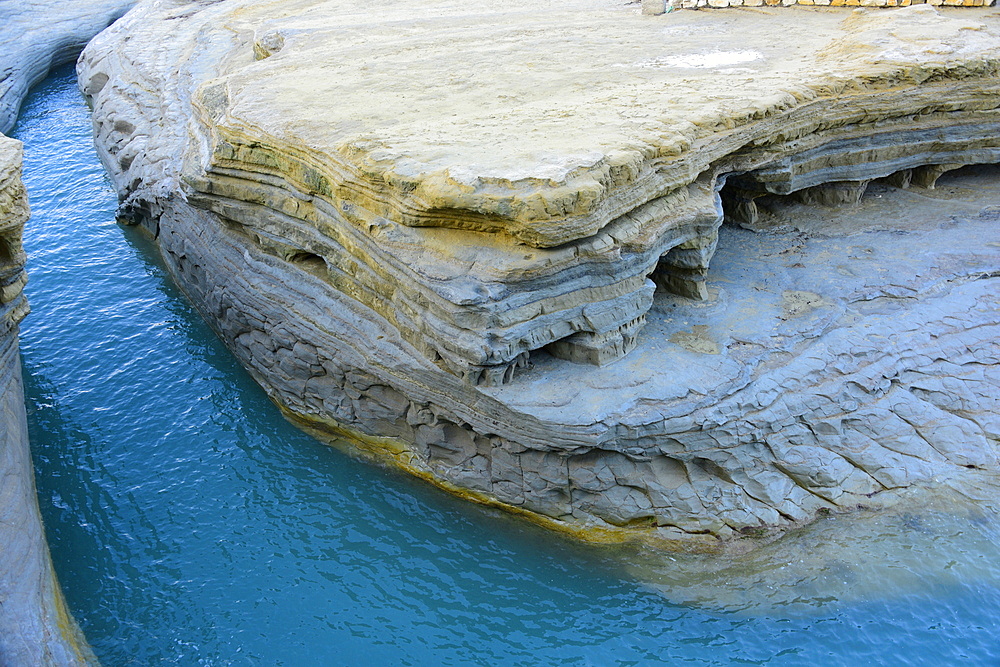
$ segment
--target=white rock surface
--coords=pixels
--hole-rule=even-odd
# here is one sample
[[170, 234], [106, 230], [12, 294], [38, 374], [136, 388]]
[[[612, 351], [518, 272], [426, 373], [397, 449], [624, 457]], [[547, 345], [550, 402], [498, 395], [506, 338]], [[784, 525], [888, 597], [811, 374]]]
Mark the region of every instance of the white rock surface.
[[[821, 512], [890, 501], [913, 484], [960, 474], [965, 467], [997, 470], [997, 341], [995, 177], [987, 175], [963, 203], [932, 189], [940, 175], [961, 165], [1000, 162], [1000, 24], [995, 13], [944, 15], [926, 7], [874, 14], [795, 11], [648, 16], [605, 0], [551, 3], [504, 0], [470, 7], [438, 1], [371, 7], [350, 1], [288, 0], [262, 5], [230, 0], [216, 4], [146, 2], [87, 47], [79, 66], [81, 88], [94, 102], [97, 145], [123, 199], [122, 215], [152, 232], [178, 282], [254, 376], [293, 417], [328, 433], [338, 433], [444, 488], [595, 539], [642, 538], [708, 548], [748, 530], [794, 525]], [[781, 224], [784, 215], [810, 232], [755, 232], [723, 225], [723, 204], [730, 221], [758, 229]]]
[[0, 4], [0, 24], [4, 25], [0, 38], [0, 63], [2, 67], [0, 79], [0, 133], [9, 132], [16, 120], [21, 103], [31, 87], [46, 77], [51, 69], [59, 65], [72, 62], [90, 39], [121, 16], [134, 4], [134, 0], [91, 0], [70, 2], [49, 0], [19, 0]]
[[29, 213], [26, 194], [20, 178], [21, 143], [0, 135], [0, 665], [15, 667], [97, 664], [93, 655], [66, 609], [50, 559], [38, 506], [30, 454], [18, 346], [18, 324], [28, 312], [28, 304], [22, 292], [26, 279], [24, 268], [25, 256], [21, 246], [21, 232]]
[[[25, 257], [21, 243], [22, 229], [29, 215], [28, 200], [21, 178], [22, 144], [0, 134], [0, 666], [29, 667], [98, 664], [66, 607], [51, 563], [38, 506], [30, 455], [18, 346], [18, 324], [29, 311], [22, 289], [27, 279], [24, 270]], [[53, 67], [73, 61], [88, 40], [126, 11], [134, 3], [121, 0], [66, 2], [50, 0], [25, 0], [0, 4], [0, 132], [8, 132], [15, 123], [20, 105], [32, 85], [44, 78]]]

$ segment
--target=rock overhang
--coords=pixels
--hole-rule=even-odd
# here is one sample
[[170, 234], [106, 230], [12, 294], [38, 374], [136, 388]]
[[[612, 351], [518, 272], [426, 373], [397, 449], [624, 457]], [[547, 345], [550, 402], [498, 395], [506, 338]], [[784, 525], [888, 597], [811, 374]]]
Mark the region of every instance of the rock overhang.
[[[698, 124], [685, 117], [689, 145], [634, 177], [667, 186], [655, 196], [629, 191], [631, 209], [601, 224], [595, 233], [549, 247], [532, 246], [498, 223], [505, 219], [487, 207], [421, 207], [414, 197], [423, 163], [385, 140], [398, 124], [347, 147], [341, 134], [365, 129], [361, 123], [331, 122], [327, 107], [308, 106], [274, 75], [266, 88], [253, 89], [253, 74], [293, 65], [296, 38], [329, 29], [329, 3], [277, 3], [275, 12], [229, 2], [163, 9], [147, 6], [129, 28], [104, 36], [81, 61], [81, 85], [94, 99], [98, 145], [127, 205], [145, 211], [173, 273], [241, 360], [283, 406], [313, 424], [355, 427], [407, 468], [452, 490], [574, 525], [609, 525], [715, 538], [750, 525], [777, 525], [908, 484], [958, 460], [991, 467], [991, 448], [971, 436], [963, 451], [905, 465], [893, 453], [855, 455], [869, 434], [857, 435], [838, 414], [864, 408], [891, 425], [889, 438], [917, 442], [924, 426], [902, 427], [893, 409], [912, 416], [910, 394], [893, 384], [916, 367], [936, 377], [953, 371], [940, 359], [910, 353], [935, 337], [944, 354], [963, 359], [990, 334], [934, 321], [940, 299], [872, 332], [863, 313], [845, 312], [844, 303], [889, 298], [873, 283], [841, 295], [837, 264], [797, 274], [788, 266], [722, 273], [720, 280], [748, 283], [732, 290], [706, 279], [721, 224], [735, 201], [748, 219], [777, 167], [811, 173], [811, 162], [842, 159], [860, 137], [876, 138], [860, 171], [839, 175], [830, 193], [802, 191], [827, 204], [862, 191], [868, 179], [927, 167], [929, 184], [941, 166], [985, 159], [960, 140], [944, 142], [928, 166], [897, 146], [942, 127], [988, 127], [996, 116], [996, 17], [956, 18], [954, 33], [986, 48], [952, 59], [922, 48], [910, 66], [881, 62], [883, 30], [854, 39], [841, 14], [807, 14], [820, 39], [815, 61], [783, 63], [758, 81], [747, 60], [723, 74], [758, 86], [763, 111], [723, 103], [741, 92], [710, 87], [718, 71], [688, 65], [676, 89], [706, 101]], [[920, 266], [936, 289], [952, 290], [949, 308], [980, 308], [979, 320], [992, 318], [982, 285], [950, 284], [929, 255]], [[680, 18], [691, 30], [773, 25], [795, 28], [792, 12], [783, 15]], [[494, 199], [519, 187], [556, 188], [549, 180], [477, 181], [453, 153], [462, 188], [482, 188]], [[890, 265], [902, 275], [920, 246], [882, 238], [876, 251], [897, 253]], [[844, 68], [812, 87], [790, 85], [796, 70], [829, 69], [831, 52]], [[425, 160], [441, 159], [451, 144], [431, 145], [452, 127], [428, 128]], [[354, 37], [393, 16], [349, 16]], [[163, 22], [191, 21], [174, 41], [155, 40]], [[899, 23], [953, 21], [951, 17], [911, 10]], [[156, 65], [137, 37], [145, 33], [166, 53]], [[304, 16], [282, 34], [273, 25], [285, 11]], [[894, 290], [920, 292], [923, 279], [900, 279]], [[752, 249], [752, 237], [726, 228], [724, 237]], [[801, 261], [827, 262], [830, 250], [821, 248]], [[531, 353], [537, 363], [504, 386]], [[963, 245], [987, 223], [979, 219], [960, 238]], [[906, 329], [891, 346], [883, 342], [897, 325]], [[302, 115], [294, 133], [288, 127], [290, 109]], [[565, 363], [551, 355], [600, 365], [596, 368]], [[592, 169], [600, 159], [576, 148]], [[730, 266], [741, 249], [723, 248]], [[649, 142], [627, 144], [641, 156]], [[661, 55], [649, 70], [671, 64]], [[763, 249], [767, 257], [795, 249]], [[361, 117], [366, 106], [345, 104]], [[701, 317], [716, 307], [725, 317]], [[975, 261], [993, 266], [995, 254]], [[558, 163], [548, 151], [542, 165]]]
[[[274, 137], [326, 157], [330, 170], [346, 169], [341, 179], [361, 178], [383, 198], [399, 199], [385, 208], [398, 223], [416, 226], [459, 226], [491, 232], [505, 231], [529, 246], [552, 247], [592, 236], [622, 213], [691, 182], [708, 165], [743, 146], [786, 140], [782, 133], [759, 122], [819, 101], [840, 101], [844, 109], [810, 108], [817, 121], [812, 133], [838, 126], [886, 119], [884, 110], [866, 115], [864, 93], [894, 92], [938, 80], [996, 78], [999, 54], [996, 31], [969, 17], [943, 17], [928, 6], [893, 12], [832, 17], [798, 46], [773, 42], [773, 25], [794, 29], [794, 17], [742, 15], [741, 54], [753, 53], [753, 59], [709, 58], [702, 68], [687, 49], [705, 50], [704, 21], [685, 15], [655, 20], [607, 2], [565, 4], [511, 3], [466, 12], [442, 2], [438, 12], [398, 5], [373, 15], [352, 15], [342, 3], [313, 3], [311, 13], [292, 6], [290, 18], [239, 15], [255, 44], [288, 33], [279, 52], [226, 74], [227, 105], [216, 127], [252, 137]], [[968, 110], [968, 103], [938, 98], [913, 111]], [[687, 23], [696, 36], [683, 39], [674, 23]], [[768, 24], [772, 29], [755, 39], [754, 28]], [[725, 22], [717, 20], [720, 40], [727, 34]], [[807, 137], [811, 128], [794, 127], [791, 131]], [[711, 48], [705, 56], [727, 56], [726, 52]], [[450, 210], [468, 217], [436, 215]]]
[[[368, 278], [376, 293], [396, 295], [417, 289], [408, 322], [397, 322], [430, 358], [474, 383], [503, 383], [539, 347], [576, 361], [605, 364], [630, 351], [656, 286], [697, 298], [705, 298], [704, 278], [723, 216], [718, 195], [729, 173], [741, 173], [736, 207], [748, 208], [760, 193], [790, 193], [832, 182], [869, 180], [918, 167], [1000, 160], [998, 28], [975, 17], [945, 17], [926, 5], [895, 12], [824, 16], [811, 38], [793, 46], [773, 39], [773, 23], [795, 24], [785, 16], [741, 15], [741, 50], [705, 50], [702, 17], [650, 18], [609, 2], [563, 4], [510, 3], [470, 13], [446, 2], [413, 8], [403, 3], [372, 14], [348, 2], [301, 2], [276, 11], [248, 5], [222, 16], [236, 36], [220, 62], [222, 74], [191, 94], [202, 121], [195, 134], [208, 145], [187, 179], [190, 199], [248, 227], [261, 227], [258, 205], [274, 210], [276, 219], [255, 233], [282, 256], [316, 258], [314, 268], [345, 272], [365, 283], [357, 262], [335, 267], [337, 255], [370, 256], [371, 273], [395, 264], [397, 274]], [[311, 226], [335, 242], [282, 239], [297, 218]], [[753, 28], [766, 22], [772, 31], [756, 37]], [[240, 215], [241, 202], [254, 205], [253, 215]], [[720, 21], [719, 32], [733, 31], [733, 21]]]

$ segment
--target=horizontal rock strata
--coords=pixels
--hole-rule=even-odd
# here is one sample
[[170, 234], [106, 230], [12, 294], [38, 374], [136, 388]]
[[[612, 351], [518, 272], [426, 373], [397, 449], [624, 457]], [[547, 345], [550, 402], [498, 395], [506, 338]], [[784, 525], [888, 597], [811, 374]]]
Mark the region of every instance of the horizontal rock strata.
[[[905, 287], [922, 296], [889, 325], [857, 304], [868, 300], [831, 286], [827, 294], [789, 282], [781, 316], [770, 303], [737, 341], [733, 318], [772, 291], [712, 282], [723, 219], [755, 228], [774, 206], [857, 204], [870, 186], [932, 188], [940, 175], [966, 164], [1000, 163], [1000, 33], [995, 15], [944, 16], [927, 7], [845, 17], [813, 13], [641, 16], [639, 10], [604, 2], [487, 4], [470, 11], [444, 3], [396, 4], [372, 12], [361, 3], [289, 0], [262, 7], [234, 0], [220, 3], [145, 3], [93, 42], [79, 63], [81, 88], [94, 102], [97, 145], [122, 197], [122, 217], [149, 228], [182, 287], [263, 386], [292, 414], [318, 427], [353, 435], [410, 470], [454, 491], [528, 512], [554, 525], [598, 535], [642, 534], [710, 543], [750, 527], [785, 525], [965, 466], [995, 468], [995, 430], [939, 405], [934, 428], [914, 422], [936, 390], [916, 391], [908, 373], [922, 373], [934, 387], [957, 378], [955, 364], [994, 364], [996, 309], [987, 281], [972, 280], [995, 255], [943, 272], [928, 258]], [[983, 376], [965, 410], [979, 414], [995, 383]], [[791, 45], [777, 37], [806, 24], [809, 37]], [[750, 243], [751, 233], [724, 229], [729, 242]], [[688, 331], [677, 328], [708, 311], [716, 314]], [[940, 422], [959, 442], [934, 434]]]
[[673, 0], [669, 3], [662, 0], [643, 0], [643, 12], [650, 15], [660, 15], [669, 9], [720, 9], [734, 7], [784, 7], [793, 6], [854, 8], [859, 7], [880, 8], [908, 7], [912, 5], [926, 4], [931, 6], [960, 7], [990, 7], [995, 5], [995, 0]]

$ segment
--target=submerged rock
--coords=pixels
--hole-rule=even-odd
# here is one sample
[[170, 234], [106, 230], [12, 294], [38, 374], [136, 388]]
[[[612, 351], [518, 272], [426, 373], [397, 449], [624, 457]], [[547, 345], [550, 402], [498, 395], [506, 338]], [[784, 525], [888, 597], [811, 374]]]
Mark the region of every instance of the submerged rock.
[[[640, 8], [605, 1], [485, 3], [472, 9], [438, 0], [371, 7], [356, 1], [288, 0], [264, 5], [232, 0], [214, 3], [145, 2], [88, 46], [78, 66], [81, 89], [93, 102], [97, 146], [122, 198], [121, 217], [150, 230], [177, 281], [245, 366], [290, 416], [313, 429], [340, 436], [450, 490], [597, 540], [634, 538], [711, 549], [727, 538], [807, 521], [818, 513], [886, 501], [916, 482], [951, 476], [968, 467], [997, 470], [998, 330], [996, 225], [982, 192], [962, 204], [934, 197], [937, 178], [964, 165], [1000, 163], [1000, 22], [994, 13], [942, 14], [927, 6], [888, 11], [640, 15]], [[825, 235], [822, 222], [839, 206], [851, 212], [889, 191], [915, 221], [860, 214]], [[816, 230], [749, 232], [778, 224], [790, 212]], [[950, 205], [968, 212], [961, 220], [949, 218]]]

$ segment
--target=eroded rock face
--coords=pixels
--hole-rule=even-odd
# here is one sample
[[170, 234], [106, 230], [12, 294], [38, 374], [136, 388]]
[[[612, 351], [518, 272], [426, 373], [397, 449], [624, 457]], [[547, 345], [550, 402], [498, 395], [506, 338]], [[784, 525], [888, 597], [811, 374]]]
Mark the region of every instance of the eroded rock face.
[[[21, 242], [23, 226], [29, 216], [28, 197], [21, 179], [22, 143], [0, 135], [0, 665], [15, 667], [98, 664], [96, 659], [67, 610], [51, 562], [39, 511], [29, 447], [18, 344], [18, 324], [30, 310], [22, 290], [27, 280], [24, 268], [26, 259]], [[14, 126], [21, 103], [31, 86], [43, 79], [53, 67], [72, 61], [90, 38], [120, 16], [133, 4], [130, 0], [104, 0], [68, 3], [49, 0], [27, 0], [0, 4], [0, 22], [4, 26], [0, 40], [0, 133], [7, 132]]]
[[0, 304], [3, 308], [3, 332], [16, 340], [17, 325], [29, 311], [28, 305], [22, 291], [27, 279], [24, 269], [26, 259], [21, 241], [23, 227], [29, 216], [27, 193], [21, 180], [22, 149], [19, 141], [0, 136], [0, 202]]
[[[823, 243], [795, 245], [806, 270], [795, 277], [759, 269], [720, 284], [718, 274], [753, 255], [711, 263], [720, 242], [761, 245], [752, 233], [723, 227], [724, 217], [757, 228], [773, 206], [858, 204], [871, 183], [930, 186], [951, 166], [1000, 162], [1000, 27], [994, 15], [943, 16], [929, 7], [850, 16], [798, 12], [650, 17], [608, 2], [485, 4], [471, 11], [444, 3], [396, 3], [373, 12], [362, 3], [299, 0], [259, 7], [245, 2], [144, 4], [88, 47], [79, 64], [81, 89], [94, 101], [97, 145], [123, 199], [122, 215], [152, 231], [178, 281], [260, 383], [294, 416], [328, 431], [348, 433], [414, 472], [450, 489], [598, 537], [633, 533], [712, 544], [749, 527], [785, 525], [968, 466], [996, 468], [996, 430], [985, 416], [994, 400], [997, 308], [992, 271], [998, 255], [973, 239], [996, 233], [988, 214], [966, 222], [955, 263], [944, 271], [914, 231], [904, 244], [888, 233], [874, 245], [895, 256], [897, 288], [918, 295], [898, 313], [877, 263], [864, 266], [849, 287], [830, 276]], [[965, 387], [961, 406], [938, 396], [956, 382]], [[779, 36], [808, 32], [793, 44]]]
[[8, 133], [16, 121], [21, 103], [31, 87], [45, 78], [52, 68], [73, 61], [89, 40], [123, 14], [134, 4], [134, 0], [88, 0], [84, 2], [55, 2], [51, 0], [21, 0], [4, 3], [0, 8], [0, 21], [4, 26], [3, 34], [0, 38], [4, 71], [0, 83], [0, 133]]
[[97, 664], [66, 610], [49, 556], [37, 502], [28, 439], [18, 346], [18, 324], [28, 312], [28, 304], [22, 292], [26, 279], [24, 268], [25, 257], [21, 244], [21, 233], [29, 212], [26, 193], [20, 177], [21, 143], [0, 135], [0, 491], [0, 653], [0, 664], [13, 666]]

